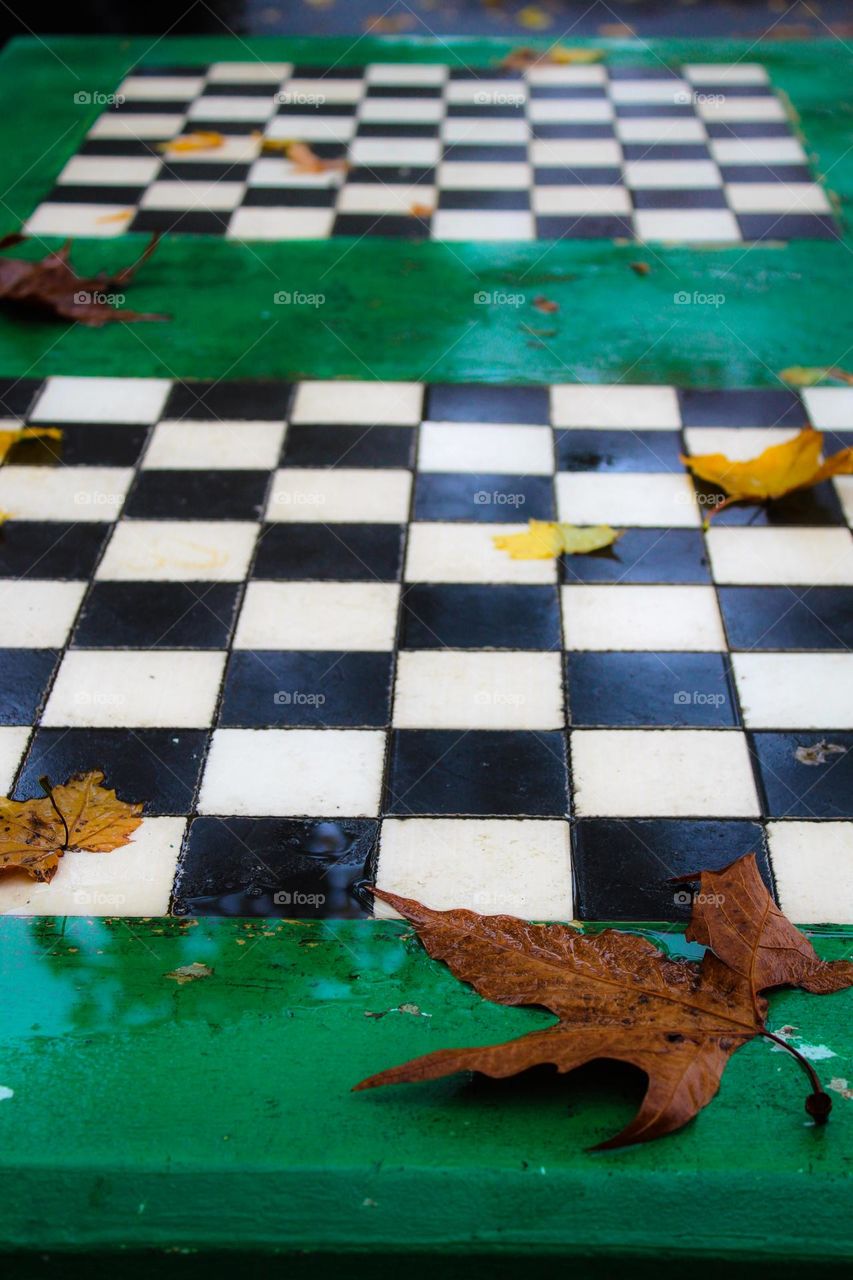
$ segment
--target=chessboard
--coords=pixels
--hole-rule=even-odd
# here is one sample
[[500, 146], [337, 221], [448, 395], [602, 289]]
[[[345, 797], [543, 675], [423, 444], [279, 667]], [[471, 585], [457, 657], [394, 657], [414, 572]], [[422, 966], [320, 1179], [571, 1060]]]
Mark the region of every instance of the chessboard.
[[[691, 892], [673, 879], [753, 851], [786, 912], [798, 921], [853, 923], [853, 476], [834, 480], [766, 506], [730, 506], [703, 528], [711, 496], [687, 474], [678, 454], [720, 451], [743, 460], [811, 425], [824, 432], [827, 453], [853, 444], [853, 388], [702, 390], [660, 385], [512, 386], [351, 381], [243, 382], [60, 376], [0, 382], [3, 428], [21, 423], [58, 428], [63, 435], [20, 441], [0, 469], [0, 666], [0, 790], [20, 800], [40, 794], [40, 783], [99, 767], [123, 800], [144, 802], [144, 821], [130, 844], [110, 854], [67, 853], [50, 885], [7, 873], [0, 883], [0, 911], [35, 914], [344, 917], [370, 913], [369, 883], [432, 903], [543, 919], [684, 920]], [[494, 535], [523, 529], [529, 519], [611, 524], [625, 533], [607, 550], [555, 560], [516, 560], [494, 545]]]
[[[77, 94], [83, 108], [103, 101], [103, 110], [24, 229], [31, 235], [114, 236], [128, 231], [200, 233], [247, 241], [379, 236], [446, 241], [515, 241], [608, 238], [685, 243], [733, 242], [837, 237], [838, 229], [830, 201], [813, 173], [791, 109], [758, 63], [663, 65], [539, 65], [520, 71], [428, 63], [310, 66], [255, 61], [183, 66], [139, 66], [110, 95]], [[268, 146], [301, 141], [321, 160], [344, 164], [312, 173]], [[215, 134], [215, 144], [188, 151], [174, 141], [195, 133]]]

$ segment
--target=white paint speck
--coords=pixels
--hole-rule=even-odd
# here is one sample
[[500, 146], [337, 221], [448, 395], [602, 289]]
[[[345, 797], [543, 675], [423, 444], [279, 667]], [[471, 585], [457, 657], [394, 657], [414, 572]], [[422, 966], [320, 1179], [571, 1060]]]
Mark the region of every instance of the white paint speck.
[[14, 1095], [14, 1090], [5, 1086], [0, 1086], [0, 1101], [12, 1098]]

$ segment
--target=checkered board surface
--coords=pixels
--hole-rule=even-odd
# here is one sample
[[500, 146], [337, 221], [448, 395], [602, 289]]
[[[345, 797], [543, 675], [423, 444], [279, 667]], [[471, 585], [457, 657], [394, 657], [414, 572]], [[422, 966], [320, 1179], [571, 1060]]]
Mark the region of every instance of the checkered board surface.
[[[783, 104], [759, 64], [694, 64], [673, 72], [664, 66], [547, 66], [516, 73], [429, 64], [315, 67], [228, 62], [203, 66], [140, 68], [121, 84], [47, 198], [26, 224], [31, 234], [113, 236], [128, 230], [208, 233], [246, 241], [373, 235], [441, 240], [520, 240], [603, 237], [692, 242], [833, 237], [838, 233], [827, 196], [814, 179]], [[284, 156], [261, 156], [261, 137], [305, 141], [321, 158], [346, 158], [348, 171], [301, 175]], [[225, 142], [219, 149], [187, 153], [161, 147], [182, 134], [200, 130], [220, 132]]]
[[[429, 902], [543, 918], [682, 919], [687, 895], [669, 879], [755, 850], [785, 909], [797, 920], [853, 923], [853, 539], [853, 477], [842, 478], [766, 507], [731, 507], [702, 532], [703, 497], [678, 460], [680, 450], [747, 458], [810, 422], [826, 432], [827, 452], [853, 443], [853, 389], [707, 391], [627, 385], [534, 387], [360, 382], [173, 383], [164, 379], [61, 378], [0, 384], [6, 418], [62, 428], [62, 460], [49, 456], [55, 445], [20, 444], [0, 473], [2, 607], [0, 611], [0, 787], [20, 799], [39, 794], [38, 781], [100, 766], [122, 798], [147, 802], [135, 841], [111, 855], [67, 854], [49, 887], [9, 874], [0, 883], [0, 910], [52, 914], [358, 915], [370, 909], [361, 884], [370, 881]], [[581, 523], [610, 522], [627, 531], [613, 549], [561, 561], [516, 561], [494, 547], [492, 535], [556, 516]]]

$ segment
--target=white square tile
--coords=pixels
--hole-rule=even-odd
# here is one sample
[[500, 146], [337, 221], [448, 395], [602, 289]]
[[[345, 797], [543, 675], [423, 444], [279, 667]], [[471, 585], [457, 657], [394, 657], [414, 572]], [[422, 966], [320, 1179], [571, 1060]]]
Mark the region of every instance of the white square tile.
[[799, 428], [770, 427], [748, 428], [700, 427], [686, 429], [684, 433], [687, 453], [692, 456], [721, 453], [734, 462], [753, 460], [767, 448], [788, 442], [799, 434]]
[[282, 468], [275, 473], [268, 503], [266, 518], [271, 521], [327, 524], [336, 522], [405, 523], [408, 518], [412, 473], [401, 469], [332, 469]]
[[714, 579], [721, 584], [791, 585], [815, 586], [853, 585], [853, 543], [848, 530], [839, 528], [762, 527], [750, 528], [712, 528], [706, 536]]
[[579, 215], [597, 213], [621, 215], [631, 215], [633, 208], [628, 191], [620, 185], [587, 186], [573, 184], [564, 186], [556, 185], [535, 186], [532, 199], [534, 211], [540, 215], [558, 214]]
[[442, 147], [439, 139], [415, 139], [409, 138], [397, 139], [381, 138], [355, 138], [351, 143], [349, 149], [349, 161], [354, 166], [388, 166], [397, 165], [430, 167], [438, 164], [441, 158]]
[[523, 211], [440, 210], [433, 217], [432, 230], [434, 240], [461, 241], [531, 240], [535, 238], [534, 220], [531, 213]]
[[626, 185], [635, 189], [688, 189], [721, 188], [722, 181], [719, 169], [713, 161], [699, 160], [688, 161], [641, 160], [626, 162], [624, 168]]
[[528, 96], [527, 86], [521, 81], [509, 82], [505, 80], [483, 78], [468, 80], [449, 80], [445, 88], [444, 99], [446, 103], [458, 105], [506, 106], [522, 105]]
[[731, 730], [666, 730], [573, 730], [570, 737], [576, 815], [580, 817], [721, 817], [759, 817], [760, 811], [745, 734]]
[[149, 425], [158, 420], [172, 385], [171, 380], [155, 378], [83, 377], [53, 376], [48, 379], [31, 415], [31, 421], [39, 423], [68, 422]]
[[76, 522], [107, 522], [116, 520], [134, 474], [131, 468], [85, 467], [44, 467], [7, 465], [0, 468], [0, 509], [12, 518], [22, 520], [56, 520]]
[[167, 421], [156, 426], [142, 462], [143, 468], [194, 470], [200, 469], [227, 470], [255, 469], [265, 470], [274, 468], [278, 460], [285, 431], [284, 423], [271, 421]]
[[432, 522], [413, 522], [409, 527], [405, 576], [407, 582], [458, 583], [553, 583], [557, 580], [554, 560], [516, 560], [494, 546], [495, 535], [516, 534], [527, 530], [527, 524], [500, 525], [480, 523], [472, 524]]
[[453, 472], [530, 475], [551, 475], [554, 466], [552, 433], [550, 427], [536, 426], [446, 422], [424, 422], [420, 430], [418, 461], [418, 470], [426, 472]]
[[423, 384], [418, 382], [335, 381], [303, 381], [298, 384], [290, 417], [291, 423], [418, 425], [420, 421], [423, 398]]
[[[241, 164], [250, 163], [256, 159], [260, 150], [260, 136], [226, 134], [221, 136], [220, 145], [189, 151], [181, 151], [171, 146], [165, 147], [164, 160], [178, 162], [182, 164]], [[203, 131], [188, 127], [187, 132]]]
[[608, 84], [605, 66], [595, 65], [584, 66], [558, 65], [537, 65], [529, 68], [524, 75], [529, 85], [546, 86], [595, 86]]
[[742, 237], [734, 214], [727, 210], [680, 209], [676, 210], [636, 210], [634, 216], [638, 238], [646, 241], [695, 242], [701, 243], [722, 242], [738, 242]]
[[339, 169], [329, 170], [318, 173], [299, 173], [296, 166], [282, 155], [271, 157], [262, 156], [254, 161], [249, 172], [247, 183], [248, 188], [257, 188], [280, 187], [323, 190], [341, 185], [345, 174]]
[[253, 581], [248, 584], [233, 644], [238, 649], [389, 651], [394, 645], [400, 590], [399, 584], [372, 582], [345, 583], [327, 582], [277, 582]]
[[205, 80], [204, 76], [180, 75], [146, 76], [137, 76], [129, 75], [121, 84], [117, 92], [129, 101], [190, 101], [200, 94], [204, 86]]
[[393, 716], [393, 724], [399, 728], [424, 728], [546, 730], [561, 728], [564, 722], [559, 653], [457, 651], [449, 650], [418, 650], [399, 652]]
[[15, 775], [22, 760], [30, 737], [31, 727], [1, 726], [0, 731], [0, 790], [4, 796], [9, 794]]
[[356, 817], [376, 815], [379, 809], [385, 746], [385, 732], [369, 730], [263, 730], [219, 729], [214, 732], [204, 772], [199, 801], [199, 812], [226, 815]]
[[108, 204], [84, 204], [46, 201], [39, 206], [24, 224], [23, 230], [29, 237], [50, 236], [108, 238], [124, 234], [134, 212], [132, 205]]
[[216, 62], [208, 67], [207, 77], [208, 83], [267, 83], [276, 84], [292, 73], [292, 64], [281, 62], [268, 62], [261, 60], [246, 61]]
[[571, 585], [562, 587], [564, 646], [567, 650], [725, 651], [726, 644], [714, 587], [673, 585], [653, 586], [631, 585]]
[[841, 476], [834, 479], [833, 483], [841, 503], [845, 518], [849, 526], [853, 527], [853, 476]]
[[226, 655], [220, 652], [168, 651], [69, 650], [64, 656], [42, 717], [42, 725], [57, 727], [206, 728], [212, 723]]
[[771, 861], [781, 910], [799, 925], [826, 924], [853, 925], [853, 824], [846, 822], [779, 821], [767, 823], [767, 835]]
[[418, 206], [434, 209], [437, 197], [435, 186], [381, 183], [349, 183], [344, 186], [338, 199], [337, 208], [338, 213], [354, 213], [412, 215], [413, 207]]
[[727, 183], [726, 188], [727, 198], [730, 205], [736, 212], [831, 213], [831, 207], [823, 190], [815, 183], [789, 183], [785, 182], [757, 183]]
[[291, 115], [274, 116], [267, 123], [264, 130], [265, 136], [274, 139], [296, 139], [308, 143], [346, 143], [352, 138], [355, 132], [357, 121], [355, 116], [338, 116], [307, 113], [299, 116]]
[[812, 425], [818, 430], [853, 430], [853, 387], [815, 387], [806, 389], [801, 393]]
[[146, 209], [221, 212], [230, 212], [236, 208], [243, 196], [245, 188], [243, 182], [216, 181], [212, 182], [177, 180], [166, 180], [152, 183], [140, 199], [140, 208]]
[[298, 105], [309, 100], [310, 106], [315, 104], [321, 109], [324, 103], [333, 103], [352, 104], [360, 101], [364, 93], [364, 82], [360, 77], [351, 79], [324, 77], [313, 79], [290, 77], [277, 97], [278, 102], [287, 105]]
[[512, 162], [493, 163], [485, 162], [449, 161], [439, 165], [437, 183], [440, 190], [527, 190], [532, 180], [532, 170], [528, 164]]
[[276, 240], [325, 238], [330, 235], [335, 215], [333, 209], [302, 207], [286, 208], [242, 206], [232, 214], [226, 237], [235, 240]]
[[[464, 908], [488, 915], [501, 914], [536, 920], [571, 920], [573, 907], [569, 824], [561, 820], [513, 819], [412, 819], [385, 819], [382, 824], [376, 881], [379, 888], [420, 901], [436, 910]], [[378, 918], [398, 918], [391, 907], [377, 899], [375, 913]]]
[[785, 122], [787, 118], [783, 105], [775, 96], [758, 97], [752, 98], [728, 94], [718, 100], [710, 94], [698, 98], [696, 108], [701, 118], [714, 122]]
[[368, 123], [436, 123], [443, 118], [444, 105], [440, 98], [363, 98], [358, 109], [358, 118]]
[[562, 472], [555, 477], [559, 520], [581, 525], [607, 523], [617, 527], [697, 527], [702, 523], [692, 481], [685, 475], [661, 473], [618, 473]]
[[806, 154], [796, 138], [732, 138], [710, 139], [709, 146], [713, 157], [719, 164], [734, 165], [778, 164], [805, 164], [807, 160]]
[[187, 115], [188, 125], [202, 125], [209, 121], [263, 123], [272, 116], [277, 108], [272, 89], [268, 97], [228, 95], [206, 95], [197, 99], [190, 105]]
[[87, 586], [84, 582], [76, 582], [0, 579], [0, 648], [62, 648], [69, 634]]
[[525, 120], [508, 118], [456, 117], [444, 119], [440, 130], [442, 142], [453, 144], [501, 144], [520, 145], [528, 142], [529, 126]]
[[616, 140], [598, 140], [582, 139], [578, 140], [546, 139], [531, 141], [529, 149], [533, 164], [538, 167], [557, 167], [565, 164], [574, 167], [588, 167], [619, 166], [622, 161], [622, 149]]
[[845, 652], [823, 653], [777, 653], [745, 652], [731, 655], [745, 725], [750, 729], [849, 729], [853, 724], [853, 654]]
[[125, 916], [166, 916], [186, 821], [178, 817], [146, 817], [133, 834], [130, 843], [105, 855], [73, 850], [63, 856], [56, 876], [50, 884], [38, 883], [23, 875], [6, 875], [0, 882], [0, 915]]
[[[620, 118], [616, 124], [616, 134], [623, 143], [671, 144], [705, 144], [707, 140], [706, 130], [700, 120], [675, 117], [637, 117], [635, 118]], [[719, 185], [719, 174], [711, 185]], [[654, 163], [648, 161], [631, 163]], [[695, 162], [671, 162], [675, 163], [697, 163]]]
[[74, 156], [68, 162], [57, 180], [60, 185], [112, 185], [143, 186], [152, 180], [161, 169], [160, 157]]
[[693, 63], [684, 65], [682, 69], [684, 75], [693, 85], [762, 85], [768, 82], [766, 70], [762, 65], [757, 63], [738, 62], [733, 64], [717, 63]]
[[605, 98], [573, 98], [563, 99], [533, 98], [528, 107], [528, 118], [535, 124], [551, 123], [596, 122], [606, 123], [614, 118], [614, 110], [611, 102]]
[[241, 581], [245, 578], [260, 526], [251, 522], [217, 521], [165, 521], [123, 520], [116, 527], [95, 576], [100, 580], [173, 581]]
[[179, 113], [125, 113], [105, 112], [95, 122], [88, 135], [90, 140], [108, 140], [131, 141], [147, 140], [168, 141], [181, 134], [186, 118], [184, 110]]
[[686, 81], [669, 77], [658, 79], [614, 80], [609, 87], [612, 100], [618, 103], [639, 104], [648, 103], [675, 106], [689, 103], [691, 96], [690, 88]]
[[431, 63], [417, 64], [413, 63], [371, 63], [366, 66], [365, 71], [366, 83], [374, 85], [403, 85], [442, 86], [447, 79], [449, 69], [446, 65]]
[[674, 387], [666, 386], [564, 384], [551, 386], [551, 416], [554, 427], [581, 428], [597, 427], [611, 429], [676, 430], [682, 425], [677, 395]]

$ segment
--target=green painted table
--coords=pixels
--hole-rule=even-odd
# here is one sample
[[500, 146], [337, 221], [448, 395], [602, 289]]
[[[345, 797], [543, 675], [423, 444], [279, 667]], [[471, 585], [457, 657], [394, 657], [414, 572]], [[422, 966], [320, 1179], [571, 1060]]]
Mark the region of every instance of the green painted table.
[[[592, 1157], [583, 1150], [625, 1121], [640, 1085], [625, 1073], [583, 1072], [568, 1082], [472, 1083], [457, 1079], [388, 1093], [350, 1095], [349, 1086], [369, 1072], [442, 1044], [486, 1042], [543, 1023], [544, 1015], [489, 1006], [426, 958], [403, 926], [366, 922], [318, 923], [0, 920], [0, 1243], [14, 1258], [9, 1274], [199, 1274], [238, 1265], [250, 1275], [284, 1268], [288, 1275], [426, 1273], [509, 1276], [532, 1266], [542, 1275], [614, 1276], [679, 1270], [787, 1275], [849, 1273], [853, 1249], [850, 1161], [853, 1101], [838, 1091], [831, 1125], [816, 1133], [802, 1110], [804, 1086], [795, 1065], [759, 1041], [734, 1057], [718, 1100], [681, 1134], [648, 1147]], [[132, 291], [133, 306], [172, 314], [171, 324], [89, 330], [0, 320], [0, 373], [8, 377], [56, 374], [398, 378], [509, 381], [629, 380], [704, 386], [771, 385], [786, 365], [842, 365], [853, 339], [848, 311], [850, 241], [697, 250], [590, 242], [537, 245], [239, 244], [200, 236], [165, 242]], [[109, 93], [140, 55], [163, 63], [249, 57], [337, 58], [347, 45], [287, 40], [17, 41], [2, 56], [0, 131], [5, 170], [2, 230], [13, 230], [43, 196], [98, 111], [73, 102], [75, 90]], [[811, 151], [845, 212], [853, 184], [849, 144], [849, 55], [840, 42], [751, 48], [796, 106]], [[853, 1081], [849, 994], [823, 999], [788, 992], [774, 998], [772, 1026], [793, 1025], [818, 1052], [825, 1079]], [[562, 306], [548, 340], [529, 336], [514, 309], [474, 303], [480, 290], [544, 291]], [[607, 45], [613, 59], [733, 60], [745, 52], [736, 44], [666, 41], [637, 50], [626, 42]], [[86, 269], [124, 264], [142, 244], [123, 238], [79, 243], [76, 259]], [[450, 55], [413, 41], [360, 41], [358, 58], [425, 61]], [[281, 289], [325, 293], [323, 312], [309, 318], [272, 300]], [[472, 41], [463, 47], [468, 62], [486, 67], [509, 47]], [[826, 933], [816, 943], [827, 958], [850, 954], [850, 935]], [[724, 293], [723, 307], [678, 306], [676, 293]], [[210, 976], [181, 985], [169, 974], [192, 961], [210, 966]], [[650, 262], [650, 275], [634, 274], [636, 260]]]

